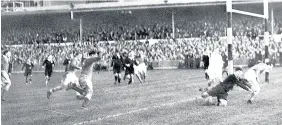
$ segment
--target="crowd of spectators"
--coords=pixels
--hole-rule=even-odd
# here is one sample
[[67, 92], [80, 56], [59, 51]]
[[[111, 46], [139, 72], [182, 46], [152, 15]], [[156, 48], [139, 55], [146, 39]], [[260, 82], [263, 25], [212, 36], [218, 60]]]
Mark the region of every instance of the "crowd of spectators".
[[[22, 25], [12, 26], [16, 22], [8, 24], [6, 19], [7, 26], [2, 27], [2, 33], [1, 37], [2, 45], [24, 45], [21, 47], [8, 47], [13, 53], [13, 62], [20, 64], [28, 58], [33, 59], [36, 64], [40, 64], [49, 55], [53, 55], [57, 63], [61, 64], [68, 54], [73, 51], [77, 51], [84, 53], [93, 48], [94, 44], [96, 44], [100, 41], [104, 41], [100, 45], [107, 49], [104, 59], [108, 64], [115, 48], [122, 50], [133, 51], [143, 51], [147, 57], [148, 61], [152, 62], [168, 60], [179, 60], [185, 63], [189, 59], [199, 63], [203, 55], [212, 52], [217, 48], [225, 57], [227, 54], [227, 40], [220, 37], [226, 36], [226, 29], [227, 25], [226, 16], [222, 16], [223, 12], [217, 13], [210, 16], [205, 14], [203, 18], [198, 15], [184, 16], [179, 14], [175, 20], [175, 39], [173, 39], [170, 15], [162, 16], [158, 17], [159, 13], [155, 13], [155, 15], [149, 15], [142, 17], [138, 17], [128, 14], [114, 16], [114, 14], [106, 15], [89, 15], [83, 18], [83, 39], [82, 44], [78, 44], [80, 34], [78, 21], [70, 20], [65, 17], [48, 18], [46, 23], [43, 15], [39, 22], [31, 21], [37, 24], [31, 25], [26, 24]], [[264, 42], [259, 36], [264, 34], [264, 20], [246, 16], [234, 15], [232, 20], [233, 26], [234, 58], [245, 58], [252, 59], [259, 58], [259, 55], [264, 55]], [[273, 58], [277, 57], [279, 52], [281, 52], [282, 45], [271, 41], [270, 52]], [[276, 18], [274, 26], [274, 33], [282, 33], [282, 21]], [[62, 45], [66, 42], [74, 42], [76, 45], [61, 46], [43, 45], [41, 43], [59, 43]], [[151, 39], [158, 39], [158, 42], [154, 44], [149, 43]], [[144, 38], [149, 42], [139, 42]], [[115, 41], [115, 44], [110, 44], [109, 41]], [[51, 25], [55, 23], [57, 25]]]
[[[82, 18], [83, 32], [83, 41], [95, 42], [102, 41], [133, 40], [146, 39], [165, 39], [173, 37], [171, 19], [170, 11], [162, 15], [161, 12], [155, 13], [150, 12], [148, 17], [148, 13], [138, 14], [138, 12], [131, 14], [110, 13], [98, 14], [87, 14]], [[3, 18], [3, 25], [1, 38], [3, 44], [22, 44], [55, 43], [71, 42], [78, 41], [80, 36], [79, 20], [70, 20], [67, 13], [63, 15], [34, 17], [23, 17], [19, 19], [9, 18]], [[222, 11], [216, 11], [211, 14], [202, 13], [202, 15], [198, 15], [176, 14], [175, 19], [175, 38], [207, 37], [217, 37], [226, 36], [226, 30], [227, 24], [226, 17], [226, 13]], [[233, 15], [232, 21], [233, 27], [233, 36], [246, 36], [254, 39], [260, 35], [264, 35], [264, 20], [249, 16]], [[282, 33], [282, 23], [278, 15], [274, 22], [274, 34], [278, 34]], [[270, 19], [268, 23], [269, 31], [271, 31]], [[14, 22], [9, 20], [19, 20]]]
[[[95, 46], [99, 46], [105, 48], [105, 53], [103, 57], [103, 64], [108, 66], [110, 64], [111, 58], [114, 53], [115, 49], [119, 49], [122, 52], [128, 52], [133, 51], [138, 54], [141, 50], [146, 56], [146, 61], [151, 62], [171, 61], [176, 60], [182, 63], [187, 63], [186, 68], [199, 68], [203, 55], [208, 55], [217, 49], [222, 53], [223, 57], [227, 58], [227, 44], [225, 39], [201, 38], [196, 38], [194, 39], [177, 39], [179, 40], [169, 39], [160, 40], [154, 44], [150, 44], [150, 40], [145, 42], [135, 41], [121, 41], [114, 43], [105, 42], [98, 44], [91, 44], [90, 42], [82, 44], [64, 45], [65, 46], [42, 45], [32, 44], [19, 47], [11, 47], [7, 48], [4, 46], [2, 46], [2, 51], [7, 49], [11, 50], [13, 54], [12, 61], [15, 65], [21, 65], [25, 60], [29, 58], [33, 60], [35, 64], [41, 65], [44, 60], [48, 55], [52, 55], [57, 65], [62, 65], [65, 58], [67, 58], [73, 52], [79, 52], [85, 54]], [[233, 55], [234, 59], [251, 59], [262, 60], [264, 53], [264, 45], [262, 40], [257, 39], [253, 40], [249, 38], [245, 37], [234, 37], [234, 48]], [[278, 59], [280, 54], [282, 53], [282, 44], [280, 43], [271, 42], [269, 50], [270, 52], [271, 59]]]

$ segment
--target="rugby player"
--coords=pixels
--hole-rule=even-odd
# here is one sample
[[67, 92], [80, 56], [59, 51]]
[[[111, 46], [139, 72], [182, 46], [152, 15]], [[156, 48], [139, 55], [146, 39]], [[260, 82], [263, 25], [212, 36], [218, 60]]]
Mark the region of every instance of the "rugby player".
[[81, 67], [79, 67], [82, 57], [82, 54], [77, 54], [71, 61], [71, 62], [66, 69], [67, 69], [67, 70], [64, 75], [63, 78], [61, 85], [58, 86], [49, 90], [48, 92], [47, 90], [47, 98], [49, 99], [52, 93], [65, 89], [66, 90], [72, 89], [72, 84], [74, 84], [78, 85], [78, 79], [75, 73], [76, 73], [76, 71], [81, 69]]
[[[11, 77], [13, 69], [13, 64], [11, 59], [9, 62], [8, 74], [11, 79]], [[12, 58], [11, 56], [10, 58]]]
[[207, 70], [206, 71], [206, 72], [208, 76], [205, 78], [208, 78], [209, 82], [209, 87], [210, 85], [213, 86], [217, 85], [215, 83], [221, 82], [223, 81], [222, 74], [223, 62], [222, 57], [219, 53], [219, 49], [215, 49], [213, 53], [212, 53], [210, 58], [209, 59], [209, 65]]
[[34, 64], [30, 61], [32, 60], [28, 59], [27, 60], [23, 65], [22, 70], [25, 69], [24, 75], [26, 79], [26, 84], [29, 84], [27, 83], [31, 84], [32, 82], [32, 71], [34, 67]]
[[212, 97], [217, 97], [217, 105], [220, 106], [226, 106], [227, 104], [227, 100], [228, 92], [233, 89], [234, 85], [237, 85], [241, 87], [246, 90], [250, 87], [248, 83], [247, 85], [247, 80], [243, 78], [243, 73], [242, 68], [236, 68], [234, 74], [229, 75], [223, 82], [221, 82], [215, 86], [211, 87], [209, 87], [206, 89], [205, 90], [201, 89], [199, 90], [202, 91], [202, 96], [204, 99], [208, 99]]
[[143, 52], [141, 51], [139, 51], [139, 52], [135, 59], [134, 72], [141, 83], [145, 82], [146, 80], [147, 67], [145, 63], [144, 64], [145, 57]]
[[260, 82], [259, 77], [259, 75], [265, 72], [269, 72], [271, 71], [273, 66], [271, 65], [273, 64], [268, 64], [270, 65], [263, 63], [259, 63], [255, 65], [249, 69], [245, 72], [244, 77], [248, 82], [250, 87], [247, 89], [246, 90], [250, 92], [251, 92], [251, 96], [247, 102], [247, 103], [252, 104], [252, 102], [254, 98], [260, 91], [260, 87], [259, 82]]
[[43, 69], [45, 64], [45, 83], [47, 87], [49, 80], [50, 82], [50, 77], [52, 76], [53, 68], [55, 65], [55, 63], [54, 63], [52, 55], [48, 56], [48, 58], [43, 62], [42, 67]]
[[115, 81], [114, 83], [115, 85], [117, 81], [120, 85], [121, 79], [121, 72], [123, 64], [123, 60], [120, 54], [118, 49], [116, 49], [115, 53], [112, 58], [112, 62], [111, 65], [113, 68], [114, 77]]
[[66, 57], [63, 63], [63, 64], [65, 67], [65, 72], [69, 71], [68, 70], [69, 64], [70, 64], [73, 57], [73, 53], [70, 53], [69, 57]]
[[1, 59], [1, 101], [5, 101], [4, 97], [4, 93], [8, 91], [9, 91], [9, 89], [11, 85], [11, 82], [9, 74], [8, 76], [9, 64], [11, 56], [11, 52], [7, 50], [5, 51], [4, 51], [2, 56]]
[[132, 52], [130, 52], [127, 57], [126, 57], [124, 61], [125, 73], [124, 79], [128, 77], [129, 77], [129, 81], [128, 84], [129, 84], [133, 83], [134, 69], [133, 65], [134, 67], [134, 61], [135, 63], [134, 58], [134, 53]]
[[102, 53], [100, 49], [95, 51], [91, 51], [88, 53], [88, 57], [84, 58], [84, 60], [82, 66], [81, 73], [79, 79], [79, 86], [77, 86], [74, 84], [73, 83], [72, 89], [73, 89], [79, 93], [82, 97], [77, 99], [84, 99], [84, 101], [81, 108], [86, 109], [91, 99], [93, 93], [92, 76], [94, 64], [102, 59]]

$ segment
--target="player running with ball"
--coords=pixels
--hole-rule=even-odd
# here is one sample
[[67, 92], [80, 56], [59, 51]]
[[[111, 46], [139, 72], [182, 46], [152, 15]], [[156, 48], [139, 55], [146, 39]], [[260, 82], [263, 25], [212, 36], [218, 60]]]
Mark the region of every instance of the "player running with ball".
[[79, 78], [79, 86], [73, 84], [72, 89], [73, 89], [80, 93], [81, 97], [80, 99], [82, 99], [85, 101], [82, 103], [82, 107], [83, 109], [87, 108], [88, 105], [91, 99], [93, 93], [92, 76], [94, 64], [102, 59], [102, 49], [94, 51], [92, 51], [89, 52], [87, 57], [84, 59], [82, 67], [81, 74]]
[[78, 54], [72, 59], [71, 60], [71, 61], [67, 68], [66, 67], [66, 72], [64, 76], [63, 75], [63, 79], [61, 85], [58, 86], [49, 90], [48, 92], [47, 90], [47, 98], [49, 99], [52, 93], [62, 90], [69, 90], [73, 83], [74, 84], [78, 85], [78, 79], [76, 75], [76, 71], [81, 69], [81, 67], [79, 67], [82, 57], [82, 54]]

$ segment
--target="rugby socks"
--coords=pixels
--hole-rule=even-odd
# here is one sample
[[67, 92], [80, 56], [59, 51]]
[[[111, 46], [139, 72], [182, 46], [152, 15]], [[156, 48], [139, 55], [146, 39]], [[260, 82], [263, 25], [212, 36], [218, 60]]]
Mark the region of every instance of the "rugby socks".
[[122, 82], [121, 81], [121, 78], [119, 76], [118, 78], [118, 83]]
[[46, 86], [47, 86], [50, 79], [49, 77], [47, 78], [45, 78], [45, 82]]
[[205, 77], [208, 81], [209, 77], [207, 73], [206, 74], [205, 72]]
[[90, 101], [88, 98], [84, 98], [84, 102], [82, 103], [82, 107], [80, 108], [86, 109]]
[[33, 83], [32, 82], [32, 79], [30, 77], [29, 79], [29, 84]]
[[116, 83], [116, 82], [118, 79], [117, 75], [116, 77], [115, 75], [115, 85]]
[[28, 78], [26, 76], [26, 84], [28, 84]]
[[52, 89], [50, 89], [50, 92], [55, 92], [63, 89], [62, 88], [61, 86], [58, 86]]
[[128, 84], [134, 83], [133, 82], [133, 78], [131, 73], [130, 76]]
[[84, 90], [79, 88], [75, 86], [76, 87], [71, 88], [76, 91], [82, 95], [84, 95]]
[[86, 97], [85, 96], [81, 95], [76, 95], [77, 100], [82, 100]]
[[133, 81], [129, 80], [128, 84], [131, 84], [132, 82]]

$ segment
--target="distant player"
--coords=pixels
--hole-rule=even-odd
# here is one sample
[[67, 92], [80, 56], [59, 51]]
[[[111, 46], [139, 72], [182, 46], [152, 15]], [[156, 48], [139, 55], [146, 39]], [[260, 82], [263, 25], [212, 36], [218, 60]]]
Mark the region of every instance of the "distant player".
[[[13, 64], [11, 60], [9, 62], [8, 74], [11, 79], [11, 77], [13, 69]], [[11, 58], [11, 57], [10, 56], [10, 58]]]
[[206, 51], [202, 57], [202, 59], [204, 66], [205, 73], [205, 77], [208, 81], [209, 77], [208, 74], [206, 72], [207, 68], [208, 70], [209, 64], [209, 53], [206, 49]]
[[63, 64], [65, 67], [65, 72], [69, 71], [68, 70], [69, 64], [70, 64], [73, 57], [73, 53], [70, 53], [69, 57], [66, 57], [63, 63]]
[[116, 49], [116, 51], [112, 58], [112, 61], [111, 66], [113, 67], [113, 71], [115, 79], [115, 83], [113, 84], [116, 84], [116, 82], [120, 83], [121, 81], [121, 72], [123, 65], [123, 59], [119, 52], [120, 51]]
[[82, 54], [77, 54], [70, 62], [70, 63], [67, 68], [67, 72], [66, 70], [64, 77], [63, 75], [63, 79], [61, 85], [58, 86], [54, 88], [49, 90], [48, 92], [47, 90], [47, 98], [49, 99], [51, 94], [58, 91], [65, 89], [66, 90], [72, 89], [72, 84], [74, 84], [78, 85], [78, 79], [76, 75], [76, 71], [81, 69], [80, 65], [79, 67], [82, 58]]
[[48, 57], [43, 63], [42, 66], [43, 69], [45, 65], [45, 83], [47, 87], [49, 80], [50, 82], [50, 77], [52, 76], [53, 68], [55, 65], [54, 60], [53, 62], [53, 57], [51, 55], [49, 56]]
[[24, 75], [26, 79], [26, 84], [29, 84], [27, 83], [31, 84], [32, 82], [32, 71], [34, 67], [34, 64], [30, 61], [32, 60], [28, 59], [27, 60], [23, 65], [22, 70], [25, 69]]
[[132, 52], [130, 52], [127, 57], [126, 57], [124, 61], [125, 72], [124, 81], [128, 76], [129, 80], [128, 84], [129, 84], [133, 83], [134, 71], [134, 62], [135, 64], [134, 57], [134, 53]]
[[145, 57], [144, 53], [141, 51], [139, 51], [139, 52], [135, 59], [134, 72], [141, 83], [144, 83], [142, 82], [146, 81], [147, 67], [148, 66], [144, 63]]
[[96, 62], [100, 61], [102, 56], [100, 51], [90, 51], [88, 54], [89, 57], [85, 58], [83, 62], [81, 73], [79, 79], [79, 85], [81, 86], [77, 86], [76, 87], [74, 83], [72, 89], [73, 89], [80, 93], [83, 97], [80, 98], [85, 100], [84, 101], [82, 104], [82, 108], [87, 108], [88, 105], [93, 93], [92, 76], [93, 69], [95, 62]]
[[8, 91], [11, 85], [11, 81], [9, 75], [8, 76], [9, 65], [11, 54], [11, 52], [7, 50], [5, 51], [4, 52], [1, 58], [1, 100], [4, 101], [5, 101], [4, 97], [4, 93]]

